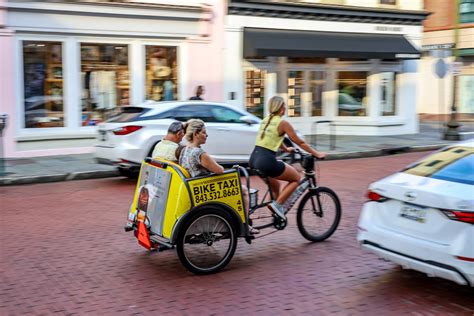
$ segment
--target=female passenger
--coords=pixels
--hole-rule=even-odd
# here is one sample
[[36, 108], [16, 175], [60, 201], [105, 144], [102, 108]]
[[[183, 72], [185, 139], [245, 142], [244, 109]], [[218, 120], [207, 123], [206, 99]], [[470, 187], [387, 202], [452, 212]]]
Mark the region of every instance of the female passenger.
[[[297, 136], [291, 124], [282, 118], [285, 113], [285, 104], [283, 98], [278, 96], [273, 96], [269, 102], [269, 115], [262, 120], [256, 141], [256, 145], [251, 155], [249, 163], [250, 167], [258, 170], [268, 177], [271, 190], [273, 195], [276, 200], [269, 204], [269, 208], [278, 216], [282, 219], [286, 220], [285, 212], [283, 204], [298, 186], [300, 179], [300, 175], [295, 168], [290, 165], [276, 159], [276, 153], [279, 148], [287, 152], [293, 151], [293, 147], [286, 147], [283, 143], [284, 136], [288, 135], [293, 142], [300, 147], [317, 158], [324, 158], [326, 153], [316, 151], [303, 140]], [[280, 185], [279, 180], [287, 181], [289, 183], [280, 191]]]
[[[184, 125], [185, 131], [185, 137], [188, 142], [187, 146], [184, 147], [179, 154], [179, 164], [188, 171], [191, 177], [202, 176], [211, 173], [221, 174], [224, 172], [224, 168], [220, 165], [208, 154], [201, 148], [201, 145], [205, 144], [208, 136], [207, 134], [205, 125], [203, 121], [199, 119], [191, 119]], [[242, 191], [244, 207], [245, 211], [248, 212], [248, 190], [246, 186], [242, 185]], [[258, 234], [260, 231], [254, 228], [249, 225], [249, 231], [253, 234]]]
[[205, 125], [203, 121], [198, 119], [190, 119], [185, 125], [185, 137], [188, 142], [187, 146], [184, 147], [179, 155], [179, 164], [187, 170], [192, 178], [194, 177], [208, 174], [212, 172], [217, 174], [221, 174], [224, 172], [224, 168], [220, 165], [201, 148], [201, 145], [205, 144], [208, 136], [207, 134]]

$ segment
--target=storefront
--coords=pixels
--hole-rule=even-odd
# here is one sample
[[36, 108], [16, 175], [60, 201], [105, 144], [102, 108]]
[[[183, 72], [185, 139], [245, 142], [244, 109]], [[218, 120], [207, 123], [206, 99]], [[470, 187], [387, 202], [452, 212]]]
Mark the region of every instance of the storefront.
[[209, 22], [210, 7], [196, 4], [176, 5], [133, 3], [81, 2], [38, 2], [10, 1], [6, 3], [6, 24], [13, 34], [11, 60], [15, 74], [13, 78], [14, 96], [10, 106], [12, 110], [11, 124], [14, 130], [6, 150], [6, 157], [12, 157], [91, 152], [95, 136], [96, 125], [117, 113], [123, 105], [137, 104], [147, 100], [163, 101], [184, 99], [188, 98], [196, 83], [188, 78], [194, 63], [191, 52], [193, 45], [210, 46], [209, 28], [204, 25]]
[[242, 78], [238, 80], [227, 80], [225, 88], [229, 103], [242, 104], [249, 111], [259, 116], [266, 116], [266, 103], [271, 96], [277, 94], [287, 99], [288, 119], [306, 135], [314, 133], [315, 122], [328, 120], [336, 124], [336, 134], [367, 135], [388, 135], [416, 133], [418, 129], [416, 103], [418, 45], [422, 34], [421, 24], [426, 14], [420, 11], [409, 11], [339, 7], [311, 4], [272, 3], [232, 1], [229, 6], [226, 28], [227, 49], [224, 65], [238, 65], [226, 71], [226, 76]]

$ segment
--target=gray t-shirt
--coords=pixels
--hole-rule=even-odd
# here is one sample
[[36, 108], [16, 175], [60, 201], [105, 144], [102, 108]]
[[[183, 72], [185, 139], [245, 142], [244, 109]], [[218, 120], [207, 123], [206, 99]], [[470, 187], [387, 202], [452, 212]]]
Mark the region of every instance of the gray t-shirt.
[[201, 148], [197, 147], [193, 147], [185, 146], [182, 151], [179, 158], [179, 164], [188, 171], [191, 177], [202, 176], [210, 173], [210, 171], [202, 166], [200, 157], [205, 151]]

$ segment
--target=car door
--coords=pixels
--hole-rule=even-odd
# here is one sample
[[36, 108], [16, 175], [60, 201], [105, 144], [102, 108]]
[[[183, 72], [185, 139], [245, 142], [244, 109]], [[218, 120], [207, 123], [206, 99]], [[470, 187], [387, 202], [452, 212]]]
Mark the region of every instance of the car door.
[[257, 124], [250, 124], [243, 122], [240, 118], [246, 114], [242, 113], [224, 106], [214, 105], [211, 108], [212, 117], [213, 116], [216, 123], [213, 123], [219, 134], [218, 143], [220, 147], [218, 153], [218, 154], [222, 160], [235, 161], [247, 161], [254, 147], [259, 125]]
[[211, 105], [205, 104], [186, 104], [176, 108], [173, 112], [175, 119], [180, 121], [185, 122], [190, 119], [200, 119], [204, 121], [206, 126], [208, 137], [206, 144], [201, 147], [212, 156], [219, 155], [219, 151], [223, 145], [220, 139], [220, 132], [218, 124], [216, 124], [214, 116], [212, 114]]

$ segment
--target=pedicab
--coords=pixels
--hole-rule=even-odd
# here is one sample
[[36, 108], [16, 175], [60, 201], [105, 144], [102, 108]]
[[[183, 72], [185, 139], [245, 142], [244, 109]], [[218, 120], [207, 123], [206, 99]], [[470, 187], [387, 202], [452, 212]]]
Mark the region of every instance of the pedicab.
[[[177, 164], [166, 160], [146, 158], [142, 164], [133, 201], [130, 208], [125, 230], [133, 232], [140, 245], [151, 251], [155, 250], [160, 251], [176, 248], [179, 259], [185, 268], [196, 274], [209, 274], [219, 271], [229, 263], [235, 253], [238, 237], [242, 237], [250, 244], [255, 237], [250, 233], [249, 225], [256, 210], [264, 208], [273, 198], [271, 190], [267, 190], [260, 203], [258, 201], [258, 190], [252, 189], [248, 190], [250, 210], [245, 212], [243, 204], [243, 194], [241, 176], [246, 180], [248, 189], [250, 187], [250, 178], [245, 168], [235, 166], [221, 174], [213, 174], [191, 178], [186, 170]], [[300, 232], [307, 239], [314, 242], [324, 240], [334, 233], [338, 225], [341, 214], [340, 202], [336, 194], [328, 188], [318, 187], [314, 173], [314, 163], [305, 166], [305, 175], [298, 188], [290, 199], [293, 204], [306, 191], [298, 207], [297, 221]], [[263, 218], [271, 218], [265, 224], [253, 227], [260, 229], [272, 227], [277, 231], [285, 228], [288, 222], [272, 214]], [[314, 228], [307, 215], [326, 225], [321, 231], [321, 227]]]

